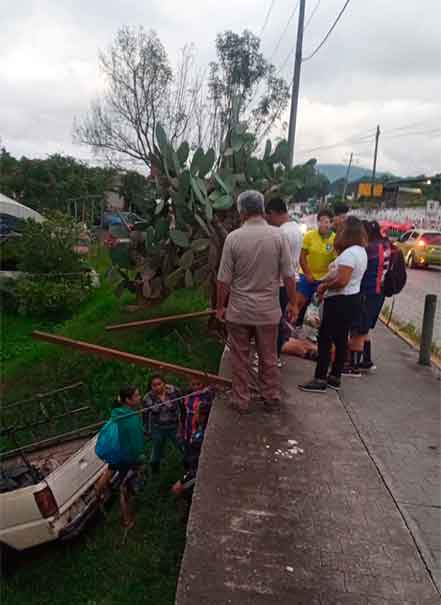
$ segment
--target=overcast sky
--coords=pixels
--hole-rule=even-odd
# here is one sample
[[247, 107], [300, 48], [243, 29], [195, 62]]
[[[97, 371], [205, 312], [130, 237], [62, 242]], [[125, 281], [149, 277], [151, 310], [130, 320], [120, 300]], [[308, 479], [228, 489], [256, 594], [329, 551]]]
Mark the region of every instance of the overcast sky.
[[[441, 0], [352, 0], [329, 40], [316, 56], [303, 64], [295, 161], [299, 162], [315, 156], [322, 163], [346, 161], [353, 150], [356, 164], [371, 166], [374, 140], [362, 138], [374, 134], [377, 123], [381, 128], [378, 169], [408, 175], [441, 171]], [[122, 24], [155, 29], [168, 51], [171, 61], [175, 62], [182, 47], [189, 42], [195, 43], [201, 67], [214, 57], [214, 40], [217, 33], [227, 29], [239, 32], [246, 28], [259, 34], [272, 0], [193, 0], [186, 2], [169, 0], [0, 0], [2, 23], [0, 38], [0, 134], [2, 145], [15, 156], [41, 157], [54, 152], [68, 153], [80, 158], [91, 157], [90, 149], [72, 144], [72, 121], [84, 114], [103, 86], [98, 69], [98, 51], [107, 48]], [[296, 0], [276, 0], [263, 36], [262, 50], [279, 68], [295, 45], [297, 13], [277, 48], [277, 43], [296, 4]], [[304, 32], [304, 56], [308, 56], [322, 39], [343, 4], [343, 0], [322, 0]], [[306, 0], [306, 21], [317, 4], [317, 0]], [[283, 71], [287, 78], [291, 77], [293, 63], [288, 60]]]

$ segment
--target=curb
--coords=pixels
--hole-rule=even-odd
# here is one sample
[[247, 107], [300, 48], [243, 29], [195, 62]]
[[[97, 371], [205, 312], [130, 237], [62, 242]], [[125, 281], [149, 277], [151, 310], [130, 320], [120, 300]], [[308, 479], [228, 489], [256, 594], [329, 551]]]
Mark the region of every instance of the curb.
[[[393, 333], [403, 340], [405, 343], [416, 351], [420, 351], [418, 345], [402, 330], [394, 320], [387, 320], [380, 314], [379, 318], [383, 325]], [[433, 355], [431, 355], [431, 364], [441, 371], [441, 360]]]

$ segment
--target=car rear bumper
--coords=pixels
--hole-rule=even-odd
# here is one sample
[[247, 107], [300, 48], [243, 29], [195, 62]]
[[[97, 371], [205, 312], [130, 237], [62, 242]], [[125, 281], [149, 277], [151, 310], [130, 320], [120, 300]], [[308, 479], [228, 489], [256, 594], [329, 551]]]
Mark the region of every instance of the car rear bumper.
[[441, 265], [441, 254], [420, 253], [420, 254], [416, 253], [418, 254], [415, 254], [415, 259], [417, 263], [417, 264], [426, 265]]

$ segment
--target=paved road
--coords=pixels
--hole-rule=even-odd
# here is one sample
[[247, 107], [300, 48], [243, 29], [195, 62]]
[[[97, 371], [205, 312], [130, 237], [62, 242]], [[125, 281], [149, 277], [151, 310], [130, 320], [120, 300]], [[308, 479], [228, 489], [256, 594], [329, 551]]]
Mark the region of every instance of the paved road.
[[441, 592], [441, 506], [440, 483], [441, 479], [440, 458], [440, 372], [417, 365], [417, 353], [402, 343], [390, 332], [380, 325], [375, 333], [377, 373], [358, 379], [347, 379], [340, 396], [368, 450], [369, 454], [373, 458], [410, 529], [428, 567]]
[[[405, 288], [395, 299], [395, 303], [392, 317], [402, 322], [412, 322], [420, 333], [424, 309], [425, 294], [437, 294], [439, 298], [437, 308], [435, 325], [434, 340], [441, 347], [441, 268], [434, 267], [426, 270], [414, 269], [408, 269], [408, 281]], [[385, 302], [390, 306], [390, 299]]]

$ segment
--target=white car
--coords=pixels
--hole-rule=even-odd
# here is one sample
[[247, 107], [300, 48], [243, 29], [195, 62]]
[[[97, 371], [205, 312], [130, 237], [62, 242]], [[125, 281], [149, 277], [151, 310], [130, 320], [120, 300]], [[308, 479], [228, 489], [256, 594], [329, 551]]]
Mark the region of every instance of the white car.
[[7, 559], [11, 552], [24, 550], [34, 546], [58, 539], [66, 539], [77, 535], [91, 516], [98, 510], [99, 504], [94, 486], [106, 468], [106, 464], [95, 455], [95, 447], [97, 436], [90, 438], [75, 439], [27, 454], [24, 459], [17, 455], [2, 461], [0, 481], [0, 546]]

